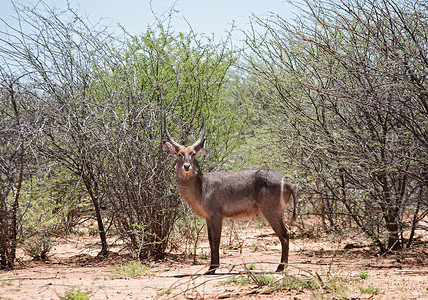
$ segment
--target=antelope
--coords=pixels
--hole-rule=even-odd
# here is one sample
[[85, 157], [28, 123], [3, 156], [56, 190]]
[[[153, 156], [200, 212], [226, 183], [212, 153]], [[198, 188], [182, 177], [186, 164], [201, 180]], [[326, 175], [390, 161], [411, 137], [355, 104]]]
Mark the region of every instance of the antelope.
[[204, 117], [200, 136], [195, 143], [187, 147], [173, 140], [167, 128], [166, 114], [164, 116], [164, 123], [165, 133], [168, 141], [163, 141], [164, 151], [177, 157], [176, 170], [176, 183], [181, 196], [189, 205], [194, 213], [206, 220], [211, 256], [211, 262], [206, 275], [213, 275], [220, 265], [219, 256], [219, 249], [223, 219], [226, 218], [241, 219], [254, 218], [261, 213], [268, 222], [280, 240], [282, 248], [281, 260], [275, 272], [282, 272], [288, 263], [289, 243], [289, 233], [283, 221], [283, 212], [292, 195], [294, 201], [293, 216], [293, 222], [296, 216], [296, 197], [292, 185], [278, 172], [271, 170], [260, 169], [232, 172], [216, 172], [203, 174], [196, 159], [196, 155], [204, 149], [206, 127]]

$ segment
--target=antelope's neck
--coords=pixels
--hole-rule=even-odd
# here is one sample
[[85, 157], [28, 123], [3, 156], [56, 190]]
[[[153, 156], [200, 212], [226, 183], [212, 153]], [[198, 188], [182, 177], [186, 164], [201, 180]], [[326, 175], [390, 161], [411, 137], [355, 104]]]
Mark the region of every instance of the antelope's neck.
[[177, 185], [180, 193], [183, 198], [188, 202], [200, 201], [201, 196], [202, 192], [202, 176], [193, 176], [189, 178], [177, 178]]
[[202, 174], [198, 175], [188, 178], [177, 178], [177, 186], [182, 198], [187, 202], [192, 209], [194, 213], [202, 217], [206, 217], [203, 207], [201, 199], [202, 199]]

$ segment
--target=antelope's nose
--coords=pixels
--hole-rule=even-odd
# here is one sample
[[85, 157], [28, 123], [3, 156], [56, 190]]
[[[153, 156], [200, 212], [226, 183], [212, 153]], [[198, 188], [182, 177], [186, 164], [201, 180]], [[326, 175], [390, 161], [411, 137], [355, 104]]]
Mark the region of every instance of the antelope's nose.
[[189, 170], [191, 166], [191, 164], [189, 163], [185, 163], [184, 162], [183, 167], [185, 170]]

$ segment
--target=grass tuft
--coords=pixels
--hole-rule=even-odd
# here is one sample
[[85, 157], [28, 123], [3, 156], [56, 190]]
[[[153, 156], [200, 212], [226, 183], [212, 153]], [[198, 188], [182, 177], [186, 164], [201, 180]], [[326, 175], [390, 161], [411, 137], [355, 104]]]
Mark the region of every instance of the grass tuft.
[[379, 288], [373, 287], [374, 286], [369, 286], [365, 288], [361, 287], [359, 287], [361, 293], [365, 294], [378, 295], [380, 291]]
[[67, 291], [64, 296], [60, 297], [61, 300], [89, 300], [89, 295], [92, 293], [89, 291], [83, 292], [79, 290], [70, 290], [72, 291]]
[[155, 275], [150, 269], [150, 268], [142, 264], [138, 261], [131, 261], [124, 265], [116, 267], [112, 270], [111, 279], [125, 278], [132, 277], [138, 277], [143, 276], [152, 277]]

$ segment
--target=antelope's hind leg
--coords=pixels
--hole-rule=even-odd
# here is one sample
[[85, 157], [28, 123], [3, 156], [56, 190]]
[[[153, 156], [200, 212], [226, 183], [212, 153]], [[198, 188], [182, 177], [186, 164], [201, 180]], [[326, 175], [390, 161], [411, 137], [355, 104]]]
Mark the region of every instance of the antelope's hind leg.
[[276, 272], [283, 272], [286, 267], [288, 263], [289, 247], [289, 236], [290, 236], [289, 232], [285, 226], [283, 221], [282, 214], [276, 214], [272, 215], [268, 213], [263, 213], [264, 217], [265, 217], [280, 240], [282, 248], [281, 259], [280, 263], [277, 268]]

